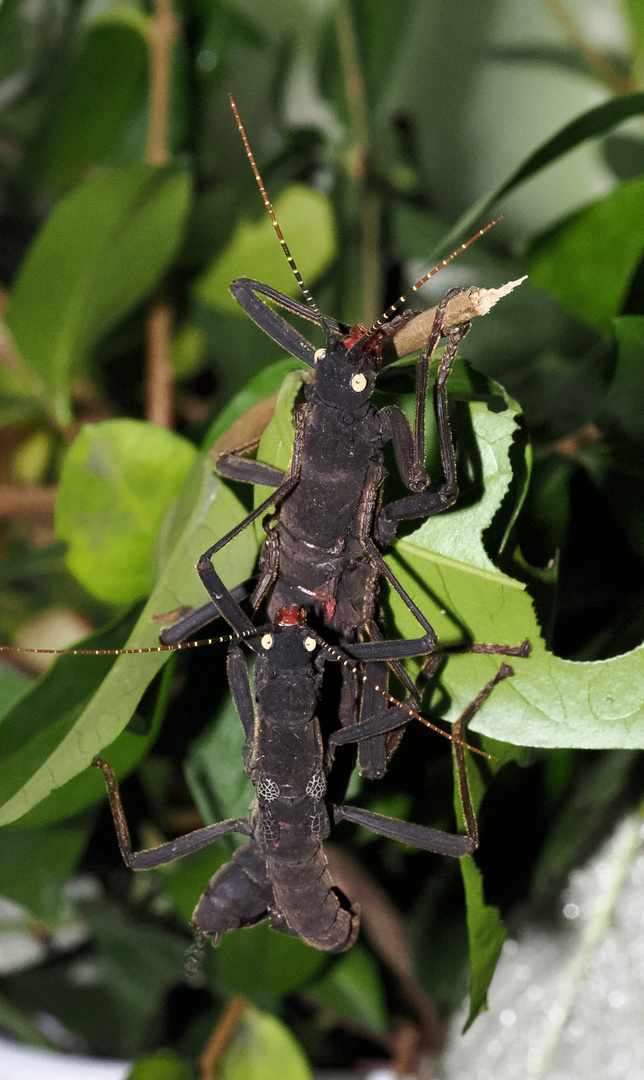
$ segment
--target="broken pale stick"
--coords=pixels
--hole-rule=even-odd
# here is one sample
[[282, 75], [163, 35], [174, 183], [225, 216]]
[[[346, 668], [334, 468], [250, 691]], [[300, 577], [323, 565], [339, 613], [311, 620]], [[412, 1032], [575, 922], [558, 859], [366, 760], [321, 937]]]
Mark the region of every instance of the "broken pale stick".
[[[511, 292], [526, 279], [527, 275], [519, 279], [508, 283], [497, 289], [487, 289], [473, 286], [457, 296], [447, 304], [443, 325], [443, 334], [447, 333], [453, 327], [488, 313], [499, 300]], [[393, 335], [392, 342], [396, 355], [400, 358], [423, 347], [430, 333], [437, 309], [434, 307], [423, 312], [412, 319]]]

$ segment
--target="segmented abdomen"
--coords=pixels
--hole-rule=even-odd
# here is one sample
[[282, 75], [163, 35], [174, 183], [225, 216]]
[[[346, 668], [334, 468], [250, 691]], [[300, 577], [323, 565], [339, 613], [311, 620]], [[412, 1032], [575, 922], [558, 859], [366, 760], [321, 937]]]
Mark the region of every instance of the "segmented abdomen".
[[356, 939], [359, 928], [359, 912], [351, 907], [341, 892], [333, 886], [322, 844], [312, 838], [305, 844], [305, 850], [297, 860], [278, 857], [267, 857], [268, 875], [273, 885], [275, 905], [284, 917], [290, 928], [303, 940], [317, 949], [333, 952], [340, 952], [350, 947]]

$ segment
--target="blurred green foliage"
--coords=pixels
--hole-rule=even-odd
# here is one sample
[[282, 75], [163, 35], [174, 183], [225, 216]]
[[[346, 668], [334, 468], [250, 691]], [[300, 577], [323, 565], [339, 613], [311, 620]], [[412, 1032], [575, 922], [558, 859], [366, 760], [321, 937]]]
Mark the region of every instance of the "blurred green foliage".
[[[473, 1017], [483, 1003], [503, 934], [497, 911], [551, 913], [565, 874], [595, 847], [622, 808], [641, 800], [644, 607], [644, 230], [644, 25], [637, 1], [594, 5], [568, 0], [567, 9], [597, 53], [583, 54], [540, 3], [400, 0], [185, 0], [174, 7], [181, 30], [172, 54], [168, 163], [147, 164], [150, 11], [143, 1], [4, 0], [0, 10], [0, 277], [6, 308], [0, 334], [0, 485], [60, 484], [56, 540], [31, 518], [2, 523], [0, 630], [6, 641], [39, 612], [68, 605], [97, 627], [94, 648], [152, 646], [158, 629], [150, 616], [204, 600], [194, 559], [250, 508], [249, 493], [224, 487], [200, 454], [248, 409], [282, 387], [278, 410], [259, 451], [265, 460], [289, 460], [290, 407], [300, 383], [278, 348], [233, 303], [227, 289], [232, 276], [250, 276], [297, 295], [258, 193], [226, 97], [233, 94], [287, 241], [319, 307], [347, 323], [372, 322], [403, 289], [498, 211], [504, 220], [424, 289], [426, 307], [453, 285], [496, 287], [527, 272], [530, 279], [471, 329], [449, 389], [458, 435], [463, 496], [456, 510], [403, 537], [391, 560], [444, 639], [533, 640], [534, 656], [498, 692], [474, 725], [497, 761], [471, 770], [482, 826], [482, 849], [465, 870], [466, 908], [457, 867], [346, 828], [340, 835], [387, 891], [414, 947], [412, 957], [385, 960], [378, 936], [333, 960], [263, 926], [228, 936], [205, 959], [202, 986], [187, 985], [183, 975], [189, 915], [208, 878], [231, 850], [224, 844], [136, 879], [120, 865], [99, 776], [86, 765], [101, 748], [123, 778], [127, 808], [139, 845], [177, 830], [193, 801], [207, 820], [243, 812], [240, 730], [226, 694], [224, 649], [187, 656], [160, 674], [164, 657], [64, 658], [37, 684], [8, 667], [0, 668], [0, 782], [5, 826], [0, 855], [0, 892], [25, 907], [11, 930], [39, 925], [59, 943], [3, 977], [0, 1024], [40, 1044], [39, 1014], [52, 1014], [65, 1026], [67, 1047], [142, 1058], [133, 1076], [187, 1076], [231, 994], [253, 1001], [222, 1066], [227, 1077], [309, 1074], [286, 1023], [318, 1064], [334, 1065], [382, 1052], [396, 1019], [410, 1011], [426, 1023], [430, 997], [443, 1013], [461, 1001], [469, 936]], [[453, 829], [450, 752], [410, 725], [388, 777], [358, 795], [374, 808], [402, 807], [413, 821]], [[145, 422], [147, 312], [160, 298], [173, 311], [176, 435]], [[456, 657], [442, 673], [427, 704], [452, 720], [496, 669], [489, 657]], [[251, 571], [258, 537], [248, 530], [219, 566], [230, 585]], [[409, 380], [401, 367], [383, 383], [382, 398], [409, 406]], [[394, 603], [389, 616], [401, 633], [411, 629]]]

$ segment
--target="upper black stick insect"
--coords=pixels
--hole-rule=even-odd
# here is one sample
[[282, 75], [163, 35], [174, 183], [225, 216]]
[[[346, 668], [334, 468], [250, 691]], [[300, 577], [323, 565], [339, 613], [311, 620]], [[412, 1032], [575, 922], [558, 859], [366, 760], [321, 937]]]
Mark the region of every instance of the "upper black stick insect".
[[[423, 634], [417, 640], [419, 652], [431, 653], [437, 642], [435, 631], [384, 562], [378, 545], [391, 543], [400, 520], [429, 517], [452, 505], [457, 496], [456, 462], [447, 409], [446, 383], [458, 345], [470, 323], [452, 329], [434, 384], [434, 407], [445, 479], [433, 490], [425, 466], [425, 407], [429, 360], [441, 337], [446, 305], [460, 290], [451, 290], [437, 309], [434, 324], [418, 366], [414, 432], [396, 405], [376, 411], [369, 402], [382, 361], [382, 341], [397, 330], [409, 315], [391, 317], [409, 294], [402, 295], [372, 327], [346, 327], [320, 312], [297, 270], [265, 191], [235, 105], [231, 102], [253, 171], [280, 242], [306, 301], [306, 306], [253, 279], [241, 278], [233, 282], [230, 290], [249, 316], [274, 340], [308, 366], [313, 375], [305, 390], [305, 401], [295, 412], [296, 433], [292, 459], [287, 473], [232, 453], [220, 456], [216, 467], [227, 478], [275, 487], [274, 493], [201, 556], [197, 569], [218, 610], [226, 616], [226, 592], [217, 591], [212, 574], [212, 557], [257, 518], [263, 517], [267, 537], [260, 555], [260, 575], [251, 600], [255, 608], [273, 587], [268, 604], [269, 617], [291, 604], [306, 607], [308, 620], [328, 638], [346, 646], [367, 633], [373, 642], [381, 637], [374, 616], [377, 579], [383, 575], [417, 619]], [[382, 450], [391, 441], [401, 477], [412, 494], [380, 508], [379, 499], [385, 474]], [[360, 764], [364, 775], [380, 776], [399, 737], [392, 735], [386, 740], [378, 736], [360, 744]], [[265, 298], [299, 316], [316, 323], [323, 329], [327, 345], [318, 351], [266, 303]], [[213, 605], [206, 605], [161, 634], [165, 643], [182, 640], [214, 617]], [[339, 725], [354, 726], [356, 719], [356, 684], [352, 676], [346, 676], [340, 689]], [[457, 251], [413, 286], [412, 292], [454, 257]], [[402, 666], [396, 665], [396, 672], [411, 693], [413, 687]], [[402, 647], [400, 657], [411, 655]]]
[[[354, 658], [327, 644], [305, 624], [304, 614], [295, 607], [279, 611], [274, 622], [257, 630], [238, 607], [237, 615], [240, 626], [244, 625], [245, 642], [256, 655], [254, 673], [255, 703], [252, 696], [245, 659], [238, 644], [231, 646], [228, 661], [229, 684], [246, 737], [243, 762], [258, 792], [248, 817], [219, 822], [149, 850], [134, 853], [115, 778], [110, 766], [99, 758], [94, 762], [104, 773], [119, 844], [125, 863], [132, 869], [151, 869], [202, 848], [228, 832], [237, 832], [250, 838], [212, 878], [193, 914], [192, 924], [199, 933], [217, 939], [221, 933], [271, 918], [278, 929], [295, 934], [315, 948], [335, 952], [349, 948], [358, 934], [359, 915], [332, 882], [322, 844], [330, 830], [330, 818], [356, 822], [376, 833], [423, 849], [457, 857], [472, 853], [478, 845], [478, 833], [465, 771], [463, 734], [466, 723], [500, 681], [513, 673], [505, 664], [458, 720], [454, 746], [467, 835], [452, 835], [348, 806], [328, 807], [325, 797], [330, 758], [325, 752], [317, 713], [324, 662], [338, 660], [355, 671]], [[417, 713], [401, 702], [392, 709], [379, 710], [378, 731], [396, 726]], [[371, 643], [355, 647], [361, 658], [366, 658]]]

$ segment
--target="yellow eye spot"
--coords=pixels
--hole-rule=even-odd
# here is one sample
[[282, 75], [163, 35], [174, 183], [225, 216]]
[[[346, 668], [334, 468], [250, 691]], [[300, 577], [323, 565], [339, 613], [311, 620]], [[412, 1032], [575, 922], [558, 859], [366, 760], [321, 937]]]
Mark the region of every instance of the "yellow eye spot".
[[367, 377], [362, 373], [354, 375], [351, 381], [351, 386], [354, 391], [358, 393], [362, 392], [366, 388], [367, 384]]
[[274, 639], [272, 633], [267, 633], [262, 636], [261, 641], [262, 647], [268, 650], [273, 646]]
[[310, 652], [314, 651], [316, 647], [317, 642], [313, 637], [307, 636], [304, 640], [303, 644], [305, 649]]
[[317, 363], [325, 358], [326, 354], [326, 349], [317, 349], [314, 354], [314, 362]]

